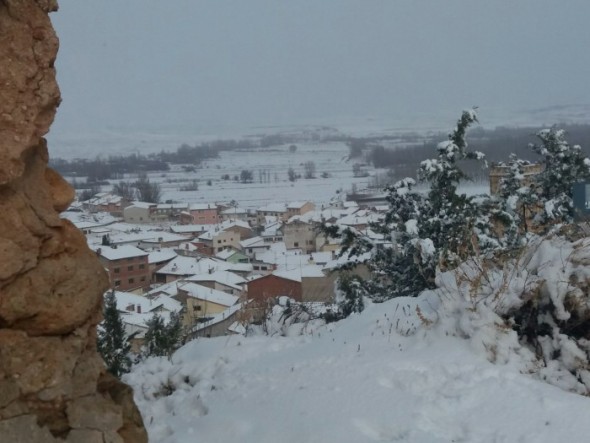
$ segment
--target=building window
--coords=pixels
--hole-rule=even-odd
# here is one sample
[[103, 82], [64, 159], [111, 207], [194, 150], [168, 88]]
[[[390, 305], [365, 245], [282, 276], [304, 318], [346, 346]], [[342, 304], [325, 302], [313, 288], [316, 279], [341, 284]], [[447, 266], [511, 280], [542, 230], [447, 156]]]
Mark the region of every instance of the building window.
[[134, 279], [132, 278], [131, 277], [128, 281], [129, 284], [133, 284], [134, 283]]
[[221, 240], [217, 240], [217, 243], [220, 244], [223, 242]]
[[294, 242], [294, 247], [299, 247], [299, 243], [298, 242]]
[[132, 262], [133, 260], [133, 258], [129, 258], [128, 257], [127, 262]]
[[114, 284], [116, 288], [117, 287], [120, 286], [121, 282], [120, 280], [115, 280]]
[[144, 282], [146, 279], [145, 275], [144, 277], [143, 275], [140, 279], [140, 281]]
[[140, 264], [139, 267], [139, 269], [145, 269], [145, 264]]
[[128, 269], [127, 267], [128, 271], [133, 271], [133, 266], [131, 265], [132, 266], [128, 266]]
[[114, 267], [113, 272], [116, 274], [120, 273], [120, 268], [115, 268]]
[[201, 308], [203, 308], [199, 305], [198, 304], [195, 308], [196, 311], [201, 311]]

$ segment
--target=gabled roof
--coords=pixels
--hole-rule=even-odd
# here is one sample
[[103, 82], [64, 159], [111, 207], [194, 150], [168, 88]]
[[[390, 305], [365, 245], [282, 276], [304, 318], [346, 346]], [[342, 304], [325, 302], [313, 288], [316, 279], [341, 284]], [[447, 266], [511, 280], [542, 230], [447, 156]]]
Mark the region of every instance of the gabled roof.
[[287, 208], [290, 209], [300, 209], [305, 205], [309, 203], [308, 201], [294, 201], [296, 202], [292, 202], [288, 203]]
[[174, 259], [178, 254], [172, 249], [168, 248], [150, 252], [148, 256], [148, 263], [150, 264], [161, 263], [170, 260]]
[[144, 256], [148, 256], [148, 253], [136, 247], [129, 245], [123, 245], [115, 247], [100, 245], [96, 250], [101, 256], [108, 260], [118, 260], [128, 258], [140, 257]]
[[258, 236], [240, 241], [240, 246], [243, 248], [260, 247], [264, 246], [268, 246], [268, 244], [264, 242], [263, 238], [259, 236]]
[[225, 262], [219, 262], [208, 259], [200, 259], [193, 257], [181, 256], [177, 256], [165, 266], [156, 272], [158, 274], [165, 274], [183, 276], [188, 276], [203, 273], [207, 273], [211, 270], [215, 270], [220, 267], [219, 263], [225, 264]]
[[202, 282], [213, 281], [232, 288], [237, 290], [241, 290], [243, 288], [239, 285], [246, 283], [246, 280], [239, 276], [231, 272], [222, 270], [218, 270], [211, 273], [194, 275], [187, 278], [186, 281], [197, 282]]
[[175, 225], [170, 227], [171, 231], [177, 234], [189, 234], [201, 232], [205, 232], [213, 227], [213, 225], [186, 224], [188, 225]]
[[137, 208], [148, 209], [158, 206], [154, 203], [145, 202], [137, 201], [133, 201], [131, 205], [124, 209], [133, 208], [133, 207]]
[[209, 204], [197, 203], [191, 203], [189, 206], [189, 210], [193, 211], [194, 210], [216, 210], [218, 209], [217, 205], [213, 203], [214, 204], [208, 203]]
[[187, 292], [188, 296], [201, 300], [224, 306], [231, 306], [237, 303], [239, 297], [220, 291], [206, 287], [196, 283], [187, 282], [189, 283], [178, 284], [180, 289]]
[[[216, 324], [227, 319], [235, 314], [243, 307], [243, 303], [238, 303], [219, 313], [215, 315], [209, 320], [206, 322], [196, 324], [193, 328], [191, 332], [196, 332]], [[232, 332], [241, 333], [239, 327], [233, 326], [238, 322], [235, 322], [227, 328]]]
[[287, 211], [286, 205], [283, 203], [272, 203], [265, 206], [260, 207], [256, 210], [259, 212], [268, 212], [283, 213]]

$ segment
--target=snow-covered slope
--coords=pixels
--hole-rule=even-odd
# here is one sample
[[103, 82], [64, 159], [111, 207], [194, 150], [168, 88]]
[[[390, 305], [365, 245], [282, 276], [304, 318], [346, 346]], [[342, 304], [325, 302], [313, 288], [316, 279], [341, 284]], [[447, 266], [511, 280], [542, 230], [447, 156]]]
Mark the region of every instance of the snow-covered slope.
[[[269, 443], [402, 441], [409, 442], [528, 442], [587, 441], [590, 430], [590, 399], [569, 393], [520, 373], [523, 366], [517, 361], [502, 365], [490, 363], [481, 349], [474, 341], [445, 334], [442, 321], [429, 326], [427, 317], [435, 314], [426, 296], [419, 299], [397, 299], [381, 304], [370, 304], [362, 314], [328, 325], [318, 323], [292, 326], [287, 336], [224, 337], [190, 342], [176, 353], [170, 363], [164, 359], [151, 359], [137, 366], [125, 380], [133, 386], [152, 442], [244, 442]], [[416, 302], [421, 305], [420, 315], [416, 315]]]

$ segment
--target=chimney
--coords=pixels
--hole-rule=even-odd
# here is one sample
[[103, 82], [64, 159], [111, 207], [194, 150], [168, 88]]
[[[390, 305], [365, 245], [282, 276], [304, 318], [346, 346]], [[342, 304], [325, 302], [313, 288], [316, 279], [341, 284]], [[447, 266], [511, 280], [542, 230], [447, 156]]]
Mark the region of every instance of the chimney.
[[141, 313], [142, 312], [141, 305], [138, 304], [137, 307], [137, 313]]

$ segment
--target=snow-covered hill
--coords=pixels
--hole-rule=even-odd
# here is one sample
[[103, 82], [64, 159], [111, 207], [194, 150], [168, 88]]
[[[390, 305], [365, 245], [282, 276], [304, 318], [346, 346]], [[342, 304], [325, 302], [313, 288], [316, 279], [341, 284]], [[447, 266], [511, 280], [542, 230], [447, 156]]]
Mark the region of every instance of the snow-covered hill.
[[164, 359], [151, 359], [137, 366], [126, 379], [133, 387], [152, 442], [244, 442], [269, 443], [402, 441], [409, 442], [526, 442], [588, 441], [590, 429], [590, 400], [522, 374], [526, 359], [512, 358], [502, 365], [488, 362], [485, 349], [476, 340], [453, 336], [446, 321], [429, 322], [440, 310], [433, 297], [426, 296], [416, 299], [399, 298], [382, 304], [370, 304], [364, 312], [327, 326], [319, 322], [292, 326], [286, 336], [221, 337], [190, 342], [174, 355], [171, 362]]

